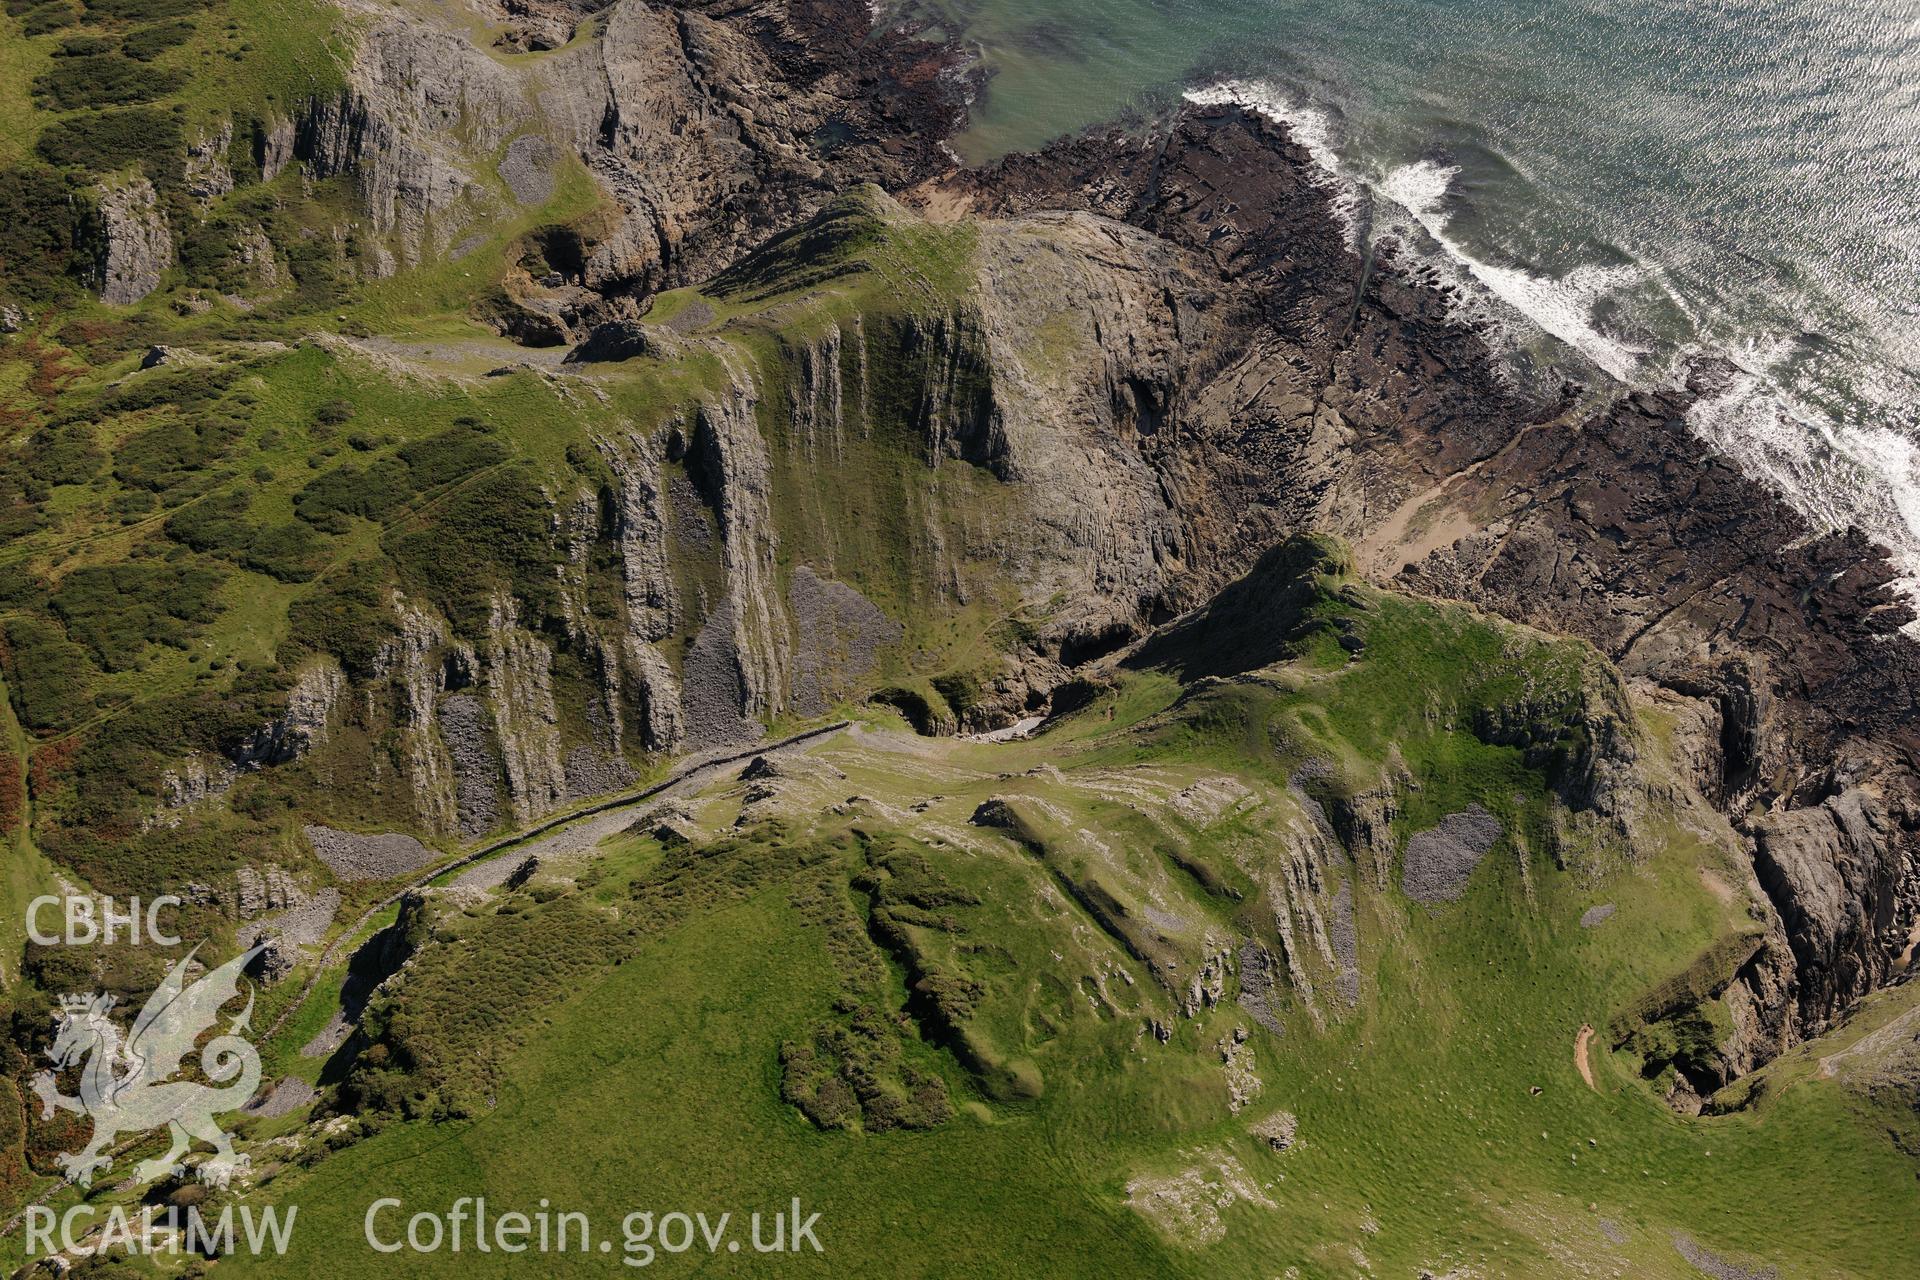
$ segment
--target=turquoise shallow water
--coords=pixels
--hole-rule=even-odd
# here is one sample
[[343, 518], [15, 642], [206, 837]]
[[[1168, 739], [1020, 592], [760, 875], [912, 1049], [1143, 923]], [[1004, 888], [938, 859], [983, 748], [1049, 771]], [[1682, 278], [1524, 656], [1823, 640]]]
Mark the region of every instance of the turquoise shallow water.
[[976, 44], [993, 75], [959, 149], [976, 161], [1131, 111], [1154, 114], [1188, 94], [1245, 99], [1291, 121], [1318, 149], [1329, 179], [1346, 194], [1358, 238], [1392, 230], [1422, 246], [1434, 272], [1473, 284], [1477, 309], [1525, 349], [1544, 344], [1572, 365], [1591, 363], [1634, 382], [1673, 383], [1702, 352], [1730, 358], [1740, 372], [1694, 412], [1695, 429], [1825, 525], [1856, 524], [1893, 545], [1920, 579], [1920, 1], [1817, 3], [1806, 0], [1577, 0], [1556, 4], [1492, 0], [921, 0]]

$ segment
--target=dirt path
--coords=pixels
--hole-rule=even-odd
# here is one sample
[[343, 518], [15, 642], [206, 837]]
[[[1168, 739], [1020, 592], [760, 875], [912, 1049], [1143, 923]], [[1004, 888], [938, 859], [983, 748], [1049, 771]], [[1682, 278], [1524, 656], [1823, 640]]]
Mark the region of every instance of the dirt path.
[[1735, 890], [1721, 877], [1707, 867], [1701, 867], [1698, 872], [1702, 886], [1724, 905], [1730, 906], [1734, 904], [1736, 897]]
[[1920, 920], [1917, 920], [1911, 929], [1905, 947], [1895, 961], [1897, 966], [1903, 971], [1912, 965], [1917, 949], [1920, 949]]
[[580, 809], [549, 818], [531, 828], [493, 842], [454, 859], [427, 868], [372, 905], [342, 931], [320, 955], [297, 997], [280, 1012], [262, 1039], [272, 1040], [298, 1013], [313, 995], [330, 967], [338, 961], [373, 917], [409, 892], [451, 872], [504, 853], [556, 829], [576, 821], [650, 800], [685, 782], [690, 777], [835, 733], [848, 727], [849, 721], [839, 721], [776, 741], [689, 759], [666, 778], [640, 790], [609, 798]]
[[1595, 1092], [1599, 1091], [1592, 1072], [1589, 1057], [1589, 1047], [1595, 1032], [1591, 1025], [1583, 1024], [1578, 1033], [1574, 1048], [1574, 1058], [1576, 1067], [1587, 1086]]

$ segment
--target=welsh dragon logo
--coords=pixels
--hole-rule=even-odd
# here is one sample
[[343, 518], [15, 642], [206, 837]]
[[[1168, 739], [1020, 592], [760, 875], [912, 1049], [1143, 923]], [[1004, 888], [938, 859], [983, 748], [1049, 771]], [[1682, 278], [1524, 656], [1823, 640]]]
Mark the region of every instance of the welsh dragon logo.
[[114, 999], [111, 995], [63, 996], [60, 1022], [48, 1055], [59, 1070], [84, 1060], [77, 1099], [59, 1093], [54, 1070], [41, 1071], [32, 1083], [47, 1119], [59, 1108], [91, 1118], [92, 1138], [83, 1150], [58, 1157], [67, 1180], [88, 1187], [96, 1170], [112, 1166], [112, 1146], [121, 1134], [138, 1134], [166, 1126], [172, 1131], [169, 1151], [136, 1167], [135, 1182], [148, 1183], [173, 1171], [196, 1139], [214, 1147], [214, 1154], [200, 1168], [203, 1179], [222, 1183], [246, 1163], [213, 1116], [238, 1109], [252, 1097], [262, 1077], [258, 1051], [241, 1036], [253, 1012], [253, 993], [227, 1030], [200, 1047], [200, 1070], [212, 1084], [172, 1079], [201, 1036], [218, 1022], [221, 1008], [238, 996], [242, 972], [261, 949], [256, 946], [188, 985], [186, 973], [194, 953], [176, 963], [134, 1020], [125, 1040], [109, 1015]]

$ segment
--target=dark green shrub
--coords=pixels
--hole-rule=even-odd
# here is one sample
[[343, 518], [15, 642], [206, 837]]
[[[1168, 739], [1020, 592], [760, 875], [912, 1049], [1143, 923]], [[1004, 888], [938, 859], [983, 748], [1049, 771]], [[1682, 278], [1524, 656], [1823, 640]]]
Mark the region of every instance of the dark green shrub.
[[166, 522], [166, 535], [196, 551], [217, 555], [288, 583], [310, 581], [324, 562], [326, 541], [305, 524], [260, 525], [250, 517], [250, 498], [243, 491], [230, 490], [183, 509]]
[[195, 407], [220, 396], [243, 370], [235, 366], [218, 366], [213, 368], [157, 369], [101, 398], [96, 407], [96, 414], [101, 416], [139, 411], [169, 405], [184, 409]]
[[49, 70], [33, 79], [33, 92], [43, 105], [62, 110], [118, 106], [150, 101], [175, 90], [186, 80], [183, 72], [147, 66], [114, 53], [57, 59]]
[[254, 530], [247, 517], [250, 502], [246, 495], [237, 491], [229, 491], [203, 500], [181, 510], [169, 518], [164, 527], [169, 537], [196, 551], [215, 554], [238, 555], [251, 540]]
[[75, 252], [75, 222], [71, 200], [72, 185], [58, 173], [34, 164], [0, 171], [0, 290], [29, 301], [39, 301], [56, 293], [80, 265]]
[[30, 475], [46, 484], [82, 484], [92, 479], [104, 465], [104, 455], [94, 442], [92, 431], [83, 425], [76, 424], [37, 432], [28, 442], [23, 461]]
[[85, 0], [87, 12], [96, 18], [122, 22], [150, 22], [195, 14], [207, 7], [207, 0]]
[[178, 259], [190, 284], [228, 291], [234, 290], [241, 282], [234, 260], [237, 244], [234, 224], [225, 219], [217, 218], [204, 221], [188, 219], [179, 237]]
[[[110, 813], [88, 808], [92, 821], [84, 831], [74, 824], [48, 845], [48, 855], [81, 875], [99, 893], [147, 896], [180, 889], [187, 884], [216, 882], [251, 860], [254, 855], [228, 832], [211, 825], [190, 824], [177, 830], [162, 828], [117, 839], [99, 838], [97, 831], [116, 831], [134, 824], [151, 798], [129, 788], [117, 787], [105, 773], [111, 756], [90, 767], [84, 783], [89, 794], [112, 795], [127, 806]], [[156, 753], [138, 763], [139, 774], [149, 779], [163, 768], [164, 754]], [[185, 747], [176, 737], [175, 753]]]
[[167, 50], [180, 46], [192, 38], [196, 28], [191, 21], [177, 20], [136, 29], [125, 37], [120, 48], [127, 57], [143, 62], [152, 60]]
[[73, 25], [81, 20], [82, 14], [79, 9], [61, 0], [57, 2], [23, 11], [21, 18], [23, 35], [30, 37], [42, 35]]
[[41, 617], [19, 616], [5, 622], [8, 687], [19, 719], [29, 730], [42, 731], [70, 725], [85, 715], [91, 666], [85, 651], [71, 641], [58, 625]]
[[363, 561], [331, 576], [320, 589], [290, 606], [288, 643], [296, 650], [332, 653], [350, 675], [361, 676], [371, 673], [381, 648], [399, 632], [391, 611], [385, 604], [384, 570], [377, 562]]
[[953, 712], [963, 719], [982, 702], [983, 694], [978, 680], [972, 673], [960, 672], [940, 675], [932, 678], [930, 682], [946, 701]]
[[313, 479], [294, 496], [294, 507], [299, 518], [325, 531], [344, 534], [350, 527], [349, 516], [381, 520], [406, 503], [413, 493], [407, 466], [395, 458], [380, 459], [363, 468], [349, 464], [336, 467]]
[[116, 49], [118, 42], [110, 37], [84, 35], [66, 38], [52, 54], [53, 58], [83, 57], [109, 53]]
[[490, 598], [495, 591], [510, 591], [531, 607], [530, 625], [538, 626], [555, 605], [556, 573], [562, 553], [551, 533], [552, 508], [531, 472], [516, 466], [480, 478], [456, 492], [436, 509], [432, 524], [389, 533], [383, 544], [409, 586], [434, 602], [458, 627], [475, 632], [486, 623]]
[[225, 455], [240, 435], [245, 425], [226, 417], [209, 417], [190, 427], [170, 422], [137, 435], [120, 448], [114, 459], [114, 474], [122, 483], [166, 494], [176, 501], [203, 491], [215, 478], [205, 469]]
[[53, 611], [65, 622], [73, 639], [85, 645], [105, 671], [129, 670], [150, 643], [183, 648], [200, 625], [212, 621], [219, 611], [218, 592], [223, 576], [215, 569], [143, 561], [79, 568], [63, 579], [50, 598]]
[[249, 540], [238, 559], [245, 567], [289, 583], [309, 582], [323, 565], [327, 544], [325, 539], [304, 524], [290, 523], [259, 529]]
[[409, 466], [414, 486], [423, 491], [451, 482], [503, 461], [508, 457], [508, 451], [484, 425], [469, 420], [448, 431], [403, 447], [399, 453]]
[[141, 165], [156, 182], [176, 175], [183, 142], [179, 119], [172, 114], [144, 106], [96, 112], [50, 123], [37, 139], [36, 152], [50, 164], [104, 174], [133, 165]]

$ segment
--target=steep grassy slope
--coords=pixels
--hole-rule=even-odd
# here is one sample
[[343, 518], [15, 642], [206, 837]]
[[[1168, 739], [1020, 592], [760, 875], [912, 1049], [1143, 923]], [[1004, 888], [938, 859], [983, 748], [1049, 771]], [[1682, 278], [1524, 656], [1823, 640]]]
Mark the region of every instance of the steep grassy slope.
[[[793, 1265], [847, 1274], [1031, 1274], [1210, 1274], [1694, 1275], [1684, 1250], [1820, 1276], [1898, 1276], [1920, 1263], [1902, 1223], [1916, 1206], [1910, 1159], [1885, 1139], [1879, 1104], [1815, 1071], [1734, 1114], [1684, 1118], [1661, 1102], [1662, 1068], [1635, 1035], [1648, 994], [1751, 928], [1744, 885], [1720, 825], [1669, 777], [1656, 736], [1622, 725], [1638, 761], [1616, 777], [1625, 829], [1560, 800], [1570, 759], [1489, 741], [1519, 696], [1555, 741], [1625, 703], [1611, 673], [1580, 650], [1451, 608], [1379, 594], [1342, 580], [1337, 559], [1293, 553], [1314, 571], [1269, 622], [1268, 661], [1184, 684], [1162, 668], [1129, 673], [1037, 740], [996, 745], [930, 741], [878, 724], [682, 802], [698, 834], [691, 845], [625, 835], [494, 900], [446, 899], [429, 943], [373, 1014], [376, 1042], [345, 1082], [367, 1134], [309, 1169], [259, 1148], [264, 1198], [301, 1206], [302, 1246], [272, 1274], [375, 1274], [359, 1231], [373, 1189], [437, 1211], [464, 1194], [507, 1208], [579, 1208], [615, 1240], [627, 1211], [769, 1211], [800, 1195], [826, 1249]], [[1451, 900], [1415, 886], [1416, 839], [1479, 805], [1501, 828]], [[418, 1270], [507, 1271], [511, 1260], [469, 1254], [409, 1260]], [[1822, 1204], [1818, 1227], [1783, 1234], [1782, 1205]], [[1579, 1064], [1580, 1028], [1625, 1021], [1624, 1035], [1600, 1034]], [[546, 1259], [554, 1274], [606, 1266], [592, 1255]], [[726, 1254], [698, 1264], [730, 1273], [751, 1266]]]
[[[48, 851], [99, 887], [149, 890], [223, 872], [191, 847], [217, 831], [230, 859], [303, 857], [284, 835], [301, 821], [339, 819], [446, 835], [418, 801], [418, 776], [383, 782], [364, 752], [406, 730], [404, 714], [373, 708], [301, 745], [148, 837], [138, 829], [185, 757], [220, 762], [284, 712], [318, 662], [336, 664], [354, 686], [382, 682], [409, 621], [387, 604], [394, 589], [424, 609], [443, 646], [491, 644], [502, 600], [557, 652], [551, 675], [563, 749], [594, 740], [621, 690], [599, 671], [635, 622], [623, 597], [620, 541], [634, 521], [616, 474], [629, 439], [660, 439], [673, 543], [662, 552], [676, 620], [655, 640], [676, 668], [733, 580], [736, 530], [722, 527], [730, 475], [701, 456], [709, 407], [741, 395], [767, 451], [767, 520], [777, 628], [796, 572], [844, 581], [906, 626], [861, 669], [819, 687], [805, 707], [768, 700], [765, 714], [813, 714], [861, 684], [978, 668], [993, 652], [989, 621], [1015, 608], [1000, 567], [954, 544], [1015, 511], [991, 476], [930, 449], [924, 417], [943, 349], [916, 336], [966, 288], [968, 233], [915, 228], [861, 194], [816, 224], [806, 244], [783, 244], [702, 292], [668, 295], [655, 310], [668, 319], [698, 309], [701, 324], [652, 330], [665, 349], [584, 379], [523, 366], [500, 377], [473, 376], [460, 363], [478, 351], [481, 372], [515, 358], [517, 348], [474, 335], [382, 342], [209, 340], [218, 325], [154, 320], [143, 334], [194, 343], [157, 368], [137, 369], [127, 322], [115, 322], [89, 348], [58, 345], [93, 332], [80, 321], [7, 348], [11, 359], [39, 361], [43, 389], [18, 410], [32, 428], [11, 463], [21, 484], [17, 531], [5, 555], [10, 681], [23, 722], [37, 737], [47, 785], [39, 815]], [[652, 739], [623, 745], [615, 732], [611, 778], [645, 774]], [[807, 376], [849, 389], [815, 418], [796, 414]], [[363, 305], [394, 323], [377, 289]], [[659, 711], [637, 703], [626, 710], [629, 725]]]
[[261, 4], [258, 0], [158, 0], [148, 3], [13, 0], [7, 7], [6, 126], [0, 129], [0, 189], [7, 217], [0, 235], [0, 298], [34, 307], [64, 300], [92, 269], [98, 228], [63, 207], [71, 200], [91, 204], [93, 184], [137, 173], [151, 180], [177, 225], [189, 231], [181, 250], [190, 281], [211, 266], [217, 241], [236, 221], [228, 212], [195, 205], [196, 197], [225, 195], [193, 165], [187, 148], [217, 137], [235, 137], [232, 178], [243, 184], [261, 177], [255, 135], [306, 98], [335, 91], [343, 84], [347, 50], [339, 11], [318, 2]]

